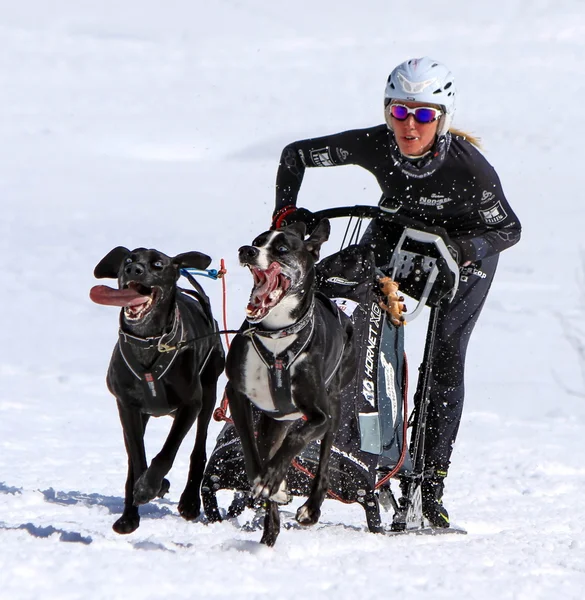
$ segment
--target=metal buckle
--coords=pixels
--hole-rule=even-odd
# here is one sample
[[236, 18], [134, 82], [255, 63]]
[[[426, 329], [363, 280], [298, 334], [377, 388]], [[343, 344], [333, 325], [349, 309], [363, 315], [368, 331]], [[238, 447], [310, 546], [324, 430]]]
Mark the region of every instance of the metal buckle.
[[167, 344], [159, 342], [157, 348], [160, 353], [165, 353], [173, 351], [177, 349], [177, 347], [175, 346], [171, 346]]

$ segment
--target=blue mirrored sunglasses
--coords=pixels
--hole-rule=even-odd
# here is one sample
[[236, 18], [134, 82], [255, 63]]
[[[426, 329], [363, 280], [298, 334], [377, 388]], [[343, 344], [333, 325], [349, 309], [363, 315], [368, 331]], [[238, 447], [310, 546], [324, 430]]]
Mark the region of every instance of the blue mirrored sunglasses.
[[396, 119], [400, 121], [406, 120], [409, 114], [412, 114], [417, 122], [423, 124], [427, 124], [433, 122], [444, 113], [439, 109], [431, 107], [421, 106], [412, 108], [402, 104], [389, 104], [389, 113]]

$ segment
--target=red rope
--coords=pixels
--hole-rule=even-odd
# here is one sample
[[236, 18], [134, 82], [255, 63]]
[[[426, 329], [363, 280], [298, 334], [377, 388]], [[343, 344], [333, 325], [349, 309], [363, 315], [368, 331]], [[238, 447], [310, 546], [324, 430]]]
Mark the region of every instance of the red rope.
[[224, 395], [220, 403], [220, 406], [214, 410], [213, 417], [215, 421], [219, 422], [224, 421], [228, 423], [233, 423], [233, 421], [227, 414], [229, 408], [229, 404], [227, 396], [224, 391]]
[[[223, 306], [223, 320], [224, 330], [228, 330], [227, 321], [227, 297], [226, 280], [225, 276], [227, 273], [223, 257], [220, 261], [220, 269], [218, 272], [218, 278], [221, 278], [222, 284]], [[225, 333], [225, 337], [228, 351], [230, 346], [230, 342], [229, 337], [227, 333]]]
[[[292, 466], [299, 471], [306, 475], [311, 479], [314, 479], [315, 475], [308, 469], [304, 467], [294, 459], [292, 462]], [[349, 501], [344, 499], [336, 494], [330, 490], [327, 491], [327, 496], [331, 498], [346, 504], [352, 504], [354, 501]]]
[[[218, 272], [218, 278], [220, 278], [222, 282], [223, 308], [223, 320], [224, 330], [228, 331], [227, 320], [227, 289], [225, 276], [227, 271], [223, 257], [220, 262], [220, 269]], [[224, 394], [219, 407], [214, 411], [213, 416], [214, 420], [218, 422], [224, 421], [230, 423], [234, 422], [228, 417], [229, 403], [227, 396], [224, 391]], [[228, 334], [225, 333], [226, 344], [228, 349], [230, 348], [230, 342]]]

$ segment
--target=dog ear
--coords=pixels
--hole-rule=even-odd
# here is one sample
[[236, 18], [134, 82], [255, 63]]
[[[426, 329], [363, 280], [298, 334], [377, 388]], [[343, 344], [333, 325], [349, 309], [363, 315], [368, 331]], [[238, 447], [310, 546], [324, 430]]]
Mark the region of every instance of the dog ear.
[[329, 220], [323, 218], [319, 223], [305, 243], [305, 249], [312, 254], [316, 261], [319, 260], [320, 251], [321, 245], [329, 239], [331, 228]]
[[296, 236], [303, 240], [304, 240], [306, 233], [307, 228], [305, 223], [301, 221], [297, 221], [285, 227], [282, 231], [286, 231], [287, 233], [291, 233]]
[[129, 249], [120, 246], [111, 250], [97, 265], [94, 270], [94, 278], [106, 278], [117, 279], [121, 267], [123, 262], [131, 253]]
[[211, 257], [196, 251], [192, 251], [190, 252], [182, 253], [174, 257], [171, 261], [179, 268], [192, 268], [200, 270], [206, 269], [210, 264], [212, 260]]

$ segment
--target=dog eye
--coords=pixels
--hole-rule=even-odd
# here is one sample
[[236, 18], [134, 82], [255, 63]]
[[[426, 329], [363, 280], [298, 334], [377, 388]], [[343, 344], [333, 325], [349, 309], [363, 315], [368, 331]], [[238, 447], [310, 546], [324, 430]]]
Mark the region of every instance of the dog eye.
[[277, 251], [278, 253], [283, 254], [287, 253], [289, 251], [288, 247], [284, 245], [280, 245], [279, 247], [278, 245]]
[[128, 257], [125, 259], [125, 263], [128, 264], [133, 262], [132, 259], [133, 258]]
[[157, 269], [162, 269], [164, 266], [162, 261], [159, 260], [152, 262], [152, 266]]

